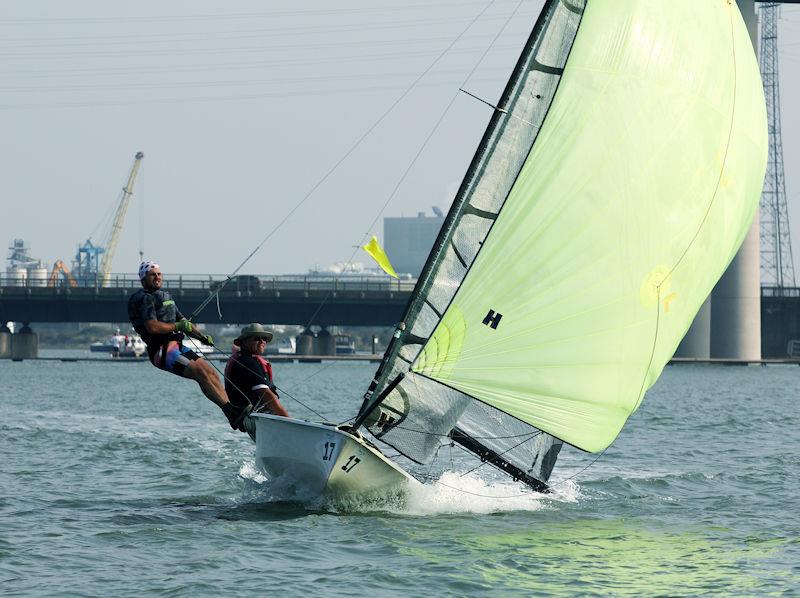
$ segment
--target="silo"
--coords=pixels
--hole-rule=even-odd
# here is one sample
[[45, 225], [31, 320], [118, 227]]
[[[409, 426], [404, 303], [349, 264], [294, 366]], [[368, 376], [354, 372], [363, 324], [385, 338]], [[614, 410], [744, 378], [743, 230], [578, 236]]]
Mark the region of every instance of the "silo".
[[25, 286], [27, 279], [27, 269], [23, 266], [9, 266], [6, 271], [8, 282], [7, 281], [8, 286]]
[[321, 331], [317, 335], [315, 345], [315, 354], [320, 356], [335, 355], [336, 351], [335, 342], [335, 336], [330, 333], [324, 326]]
[[27, 269], [27, 285], [33, 287], [46, 287], [49, 275], [48, 270], [40, 264], [33, 266], [29, 266]]
[[296, 355], [313, 355], [315, 348], [315, 334], [310, 329], [306, 329], [296, 337]]

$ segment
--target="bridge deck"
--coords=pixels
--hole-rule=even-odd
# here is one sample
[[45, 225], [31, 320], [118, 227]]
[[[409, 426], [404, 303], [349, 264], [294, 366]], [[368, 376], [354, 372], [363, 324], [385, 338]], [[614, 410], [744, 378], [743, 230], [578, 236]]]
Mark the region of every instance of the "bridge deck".
[[[218, 300], [211, 301], [195, 319], [199, 322], [238, 323], [256, 321], [278, 324], [365, 325], [391, 325], [401, 317], [415, 281], [373, 280], [346, 280], [310, 278], [282, 279], [275, 277], [240, 276], [230, 281], [218, 295]], [[0, 286], [0, 321], [37, 322], [121, 322], [127, 320], [127, 300], [140, 286], [137, 280], [129, 276], [113, 277], [107, 286], [15, 286]], [[207, 277], [180, 277], [166, 278], [164, 286], [171, 294], [184, 314], [192, 313], [224, 281]]]

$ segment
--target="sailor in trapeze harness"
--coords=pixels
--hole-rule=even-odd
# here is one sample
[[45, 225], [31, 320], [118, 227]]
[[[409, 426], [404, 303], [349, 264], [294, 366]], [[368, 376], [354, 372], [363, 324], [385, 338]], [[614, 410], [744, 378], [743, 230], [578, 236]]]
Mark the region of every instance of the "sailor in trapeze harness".
[[230, 402], [223, 386], [212, 366], [182, 344], [184, 333], [208, 345], [213, 344], [210, 336], [204, 334], [181, 314], [169, 293], [162, 289], [162, 275], [159, 265], [152, 261], [144, 261], [139, 268], [139, 276], [143, 288], [132, 295], [128, 303], [128, 312], [131, 323], [147, 345], [148, 355], [152, 364], [158, 368], [182, 377], [193, 379], [198, 383], [205, 396], [221, 408], [233, 429], [244, 431], [243, 420], [251, 411], [250, 406], [239, 407]]

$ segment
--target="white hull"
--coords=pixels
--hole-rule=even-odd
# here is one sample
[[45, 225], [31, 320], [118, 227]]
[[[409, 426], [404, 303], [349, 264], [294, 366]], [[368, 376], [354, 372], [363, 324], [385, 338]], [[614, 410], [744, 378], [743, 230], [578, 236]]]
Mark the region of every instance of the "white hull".
[[400, 494], [419, 482], [361, 438], [339, 429], [334, 424], [322, 424], [264, 414], [254, 414], [248, 418], [248, 431], [254, 432], [256, 445], [256, 466], [270, 478], [281, 482], [289, 490], [301, 497], [346, 498], [393, 496]]

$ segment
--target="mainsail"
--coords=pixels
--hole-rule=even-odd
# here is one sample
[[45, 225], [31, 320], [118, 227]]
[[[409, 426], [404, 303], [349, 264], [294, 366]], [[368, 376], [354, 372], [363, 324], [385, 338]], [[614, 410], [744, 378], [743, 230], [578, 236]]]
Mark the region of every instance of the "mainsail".
[[453, 440], [532, 486], [548, 478], [562, 441], [593, 453], [608, 447], [662, 371], [702, 304], [740, 246], [757, 208], [766, 162], [766, 119], [762, 88], [752, 45], [735, 2], [684, 0], [548, 0], [514, 70], [437, 239], [393, 341], [367, 395], [359, 420], [376, 436], [418, 463], [429, 462], [443, 442]]

